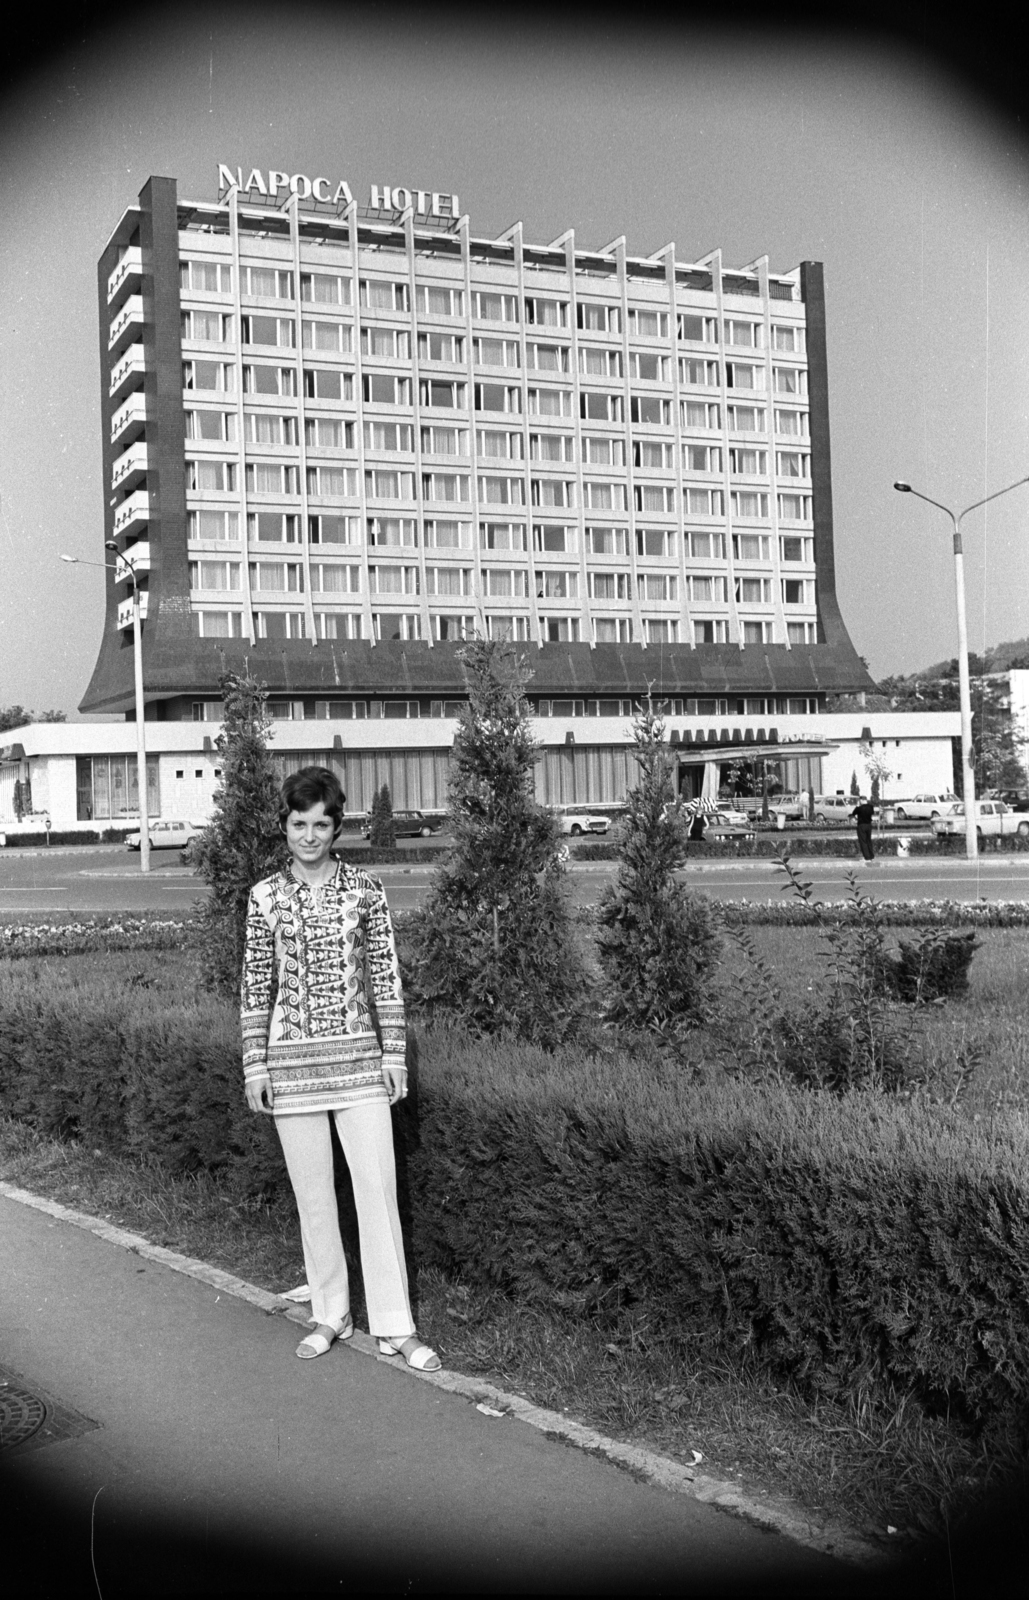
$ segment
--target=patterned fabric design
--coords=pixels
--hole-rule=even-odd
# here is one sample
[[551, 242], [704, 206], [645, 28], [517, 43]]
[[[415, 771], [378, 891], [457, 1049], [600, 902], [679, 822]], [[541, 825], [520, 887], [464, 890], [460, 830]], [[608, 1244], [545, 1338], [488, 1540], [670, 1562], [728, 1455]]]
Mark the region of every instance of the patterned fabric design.
[[313, 887], [295, 878], [289, 869], [255, 886], [249, 902], [241, 997], [244, 1072], [247, 1078], [270, 1074], [276, 1115], [337, 1107], [386, 1095], [381, 1066], [405, 1066], [405, 1022], [400, 976], [388, 905], [380, 882], [361, 870], [338, 862], [334, 877], [326, 885]]

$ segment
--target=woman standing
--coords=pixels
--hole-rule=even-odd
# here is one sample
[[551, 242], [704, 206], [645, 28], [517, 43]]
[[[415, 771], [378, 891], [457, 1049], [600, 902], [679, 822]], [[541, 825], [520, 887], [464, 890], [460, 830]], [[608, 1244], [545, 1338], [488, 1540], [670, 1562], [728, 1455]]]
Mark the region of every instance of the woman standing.
[[248, 908], [241, 1002], [246, 1098], [251, 1110], [273, 1116], [298, 1206], [306, 1271], [317, 1329], [296, 1348], [300, 1359], [317, 1357], [353, 1333], [347, 1269], [341, 1239], [333, 1173], [330, 1115], [334, 1121], [352, 1178], [369, 1323], [383, 1355], [401, 1354], [410, 1367], [437, 1371], [440, 1358], [417, 1338], [412, 1320], [397, 1200], [390, 1107], [407, 1094], [404, 1005], [389, 911], [381, 884], [366, 872], [333, 859], [330, 849], [341, 828], [345, 796], [332, 771], [310, 766], [288, 777], [282, 787], [278, 817], [292, 858], [285, 869], [253, 887]]

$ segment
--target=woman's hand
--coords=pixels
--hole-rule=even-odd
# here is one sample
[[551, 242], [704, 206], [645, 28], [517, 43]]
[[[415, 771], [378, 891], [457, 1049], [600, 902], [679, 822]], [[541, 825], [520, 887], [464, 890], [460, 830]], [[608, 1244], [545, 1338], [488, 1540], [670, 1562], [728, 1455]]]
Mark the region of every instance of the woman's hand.
[[408, 1089], [407, 1085], [408, 1079], [407, 1070], [403, 1068], [388, 1067], [384, 1065], [381, 1070], [388, 1093], [390, 1106], [407, 1095]]
[[246, 1084], [245, 1090], [248, 1107], [253, 1111], [269, 1115], [273, 1115], [273, 1101], [274, 1097], [270, 1075], [265, 1075], [251, 1079]]

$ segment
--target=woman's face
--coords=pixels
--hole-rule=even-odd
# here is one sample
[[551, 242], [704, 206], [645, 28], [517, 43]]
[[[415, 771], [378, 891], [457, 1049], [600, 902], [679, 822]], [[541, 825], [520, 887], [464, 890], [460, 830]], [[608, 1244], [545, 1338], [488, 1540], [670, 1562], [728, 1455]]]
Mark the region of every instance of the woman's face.
[[308, 871], [316, 870], [328, 861], [335, 831], [335, 825], [331, 816], [327, 814], [323, 801], [318, 801], [305, 812], [291, 811], [286, 822], [286, 837], [289, 850], [294, 860]]

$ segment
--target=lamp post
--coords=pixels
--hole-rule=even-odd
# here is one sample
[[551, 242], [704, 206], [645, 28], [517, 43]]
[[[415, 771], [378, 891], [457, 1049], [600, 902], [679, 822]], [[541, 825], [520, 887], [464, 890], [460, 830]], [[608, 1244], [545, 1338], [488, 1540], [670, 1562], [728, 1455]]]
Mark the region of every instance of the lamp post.
[[133, 563], [121, 552], [113, 541], [108, 541], [104, 547], [114, 552], [117, 560], [113, 563], [100, 563], [64, 555], [59, 558], [66, 563], [92, 565], [119, 572], [119, 563], [127, 570], [132, 584], [133, 606], [134, 684], [137, 742], [137, 781], [140, 821], [140, 854], [141, 872], [150, 872], [150, 852], [142, 662], [140, 601], [138, 583]]
[[896, 481], [893, 486], [898, 492], [909, 493], [944, 512], [952, 522], [958, 630], [958, 659], [966, 854], [969, 861], [978, 857], [978, 844], [975, 813], [975, 780], [971, 728], [971, 710], [961, 526], [963, 518], [972, 511], [1028, 482], [1028, 476], [975, 502], [956, 515], [950, 508], [915, 489], [907, 482]]

